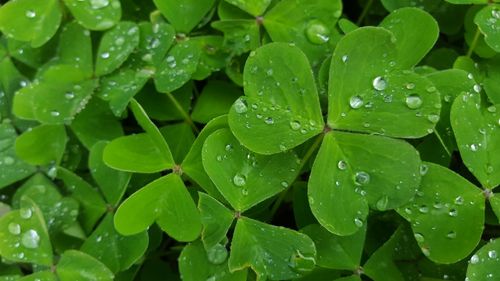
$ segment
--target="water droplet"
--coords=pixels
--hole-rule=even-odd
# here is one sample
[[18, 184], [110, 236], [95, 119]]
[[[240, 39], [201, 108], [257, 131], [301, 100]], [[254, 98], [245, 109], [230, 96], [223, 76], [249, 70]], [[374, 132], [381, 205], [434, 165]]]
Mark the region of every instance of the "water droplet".
[[360, 219], [359, 218], [355, 218], [354, 220], [354, 224], [358, 227], [362, 227], [363, 225], [363, 221]]
[[498, 258], [497, 257], [497, 252], [495, 250], [492, 250], [488, 251], [488, 257], [492, 259]]
[[3, 163], [6, 165], [11, 165], [15, 163], [15, 159], [13, 157], [9, 156], [5, 156], [3, 159]]
[[90, 2], [92, 9], [100, 9], [108, 6], [109, 4], [109, 0], [90, 0]]
[[471, 151], [476, 152], [478, 149], [478, 145], [474, 144], [471, 144], [470, 147]]
[[241, 187], [246, 185], [246, 177], [244, 175], [240, 174], [236, 174], [233, 178], [233, 182], [236, 186]]
[[101, 54], [101, 58], [106, 59], [110, 57], [110, 53], [109, 52], [105, 52]]
[[26, 17], [29, 18], [35, 18], [36, 16], [36, 12], [32, 10], [27, 10], [25, 14]]
[[423, 102], [419, 95], [417, 94], [411, 94], [407, 96], [405, 100], [407, 107], [411, 109], [416, 109], [421, 107]]
[[479, 261], [479, 256], [476, 254], [474, 254], [470, 259], [470, 263], [473, 264], [477, 264]]
[[357, 109], [363, 106], [364, 102], [362, 98], [360, 96], [356, 95], [357, 96], [352, 96], [349, 101], [350, 107], [354, 109]]
[[216, 245], [207, 250], [207, 257], [209, 261], [213, 264], [217, 265], [222, 263], [227, 259], [228, 253], [226, 247], [220, 244], [216, 244]]
[[454, 217], [456, 217], [458, 214], [458, 210], [456, 209], [450, 209], [449, 214], [448, 212], [449, 216]]
[[32, 210], [29, 208], [22, 208], [19, 210], [21, 218], [26, 219], [30, 219], [32, 216]]
[[372, 85], [375, 90], [382, 91], [386, 89], [387, 85], [387, 83], [383, 77], [379, 76], [378, 76], [374, 78], [372, 82]]
[[231, 152], [233, 149], [233, 145], [232, 144], [228, 144], [225, 146], [225, 150], [229, 152]]
[[432, 92], [436, 91], [436, 87], [434, 86], [430, 86], [426, 88], [426, 91], [430, 93], [431, 92]]
[[247, 196], [248, 194], [248, 189], [247, 188], [243, 188], [241, 191], [241, 192], [243, 196]]
[[355, 173], [354, 178], [354, 183], [359, 186], [368, 184], [370, 181], [370, 175], [367, 173], [363, 171], [359, 171]]
[[341, 58], [342, 62], [345, 63], [348, 61], [348, 56], [347, 55], [343, 55]]
[[314, 269], [316, 264], [316, 262], [314, 256], [310, 256], [302, 254], [299, 250], [296, 250], [291, 256], [288, 264], [294, 271], [301, 272], [308, 272]]
[[342, 170], [346, 170], [347, 166], [347, 163], [345, 161], [341, 160], [337, 163], [337, 165], [338, 169]]
[[415, 84], [413, 83], [407, 83], [406, 86], [407, 89], [411, 90], [415, 88]]
[[8, 228], [9, 232], [14, 235], [19, 235], [21, 232], [21, 226], [19, 224], [12, 222], [10, 224], [9, 222]]
[[472, 73], [468, 73], [467, 77], [469, 78], [467, 79], [473, 80], [474, 78], [473, 74]]
[[473, 87], [473, 89], [476, 93], [480, 93], [481, 91], [481, 86], [479, 84], [475, 84]]
[[425, 175], [428, 171], [428, 166], [424, 164], [423, 163], [420, 167], [420, 173], [421, 175]]
[[289, 185], [287, 181], [282, 181], [281, 184], [282, 187], [287, 188]]
[[274, 124], [274, 119], [272, 117], [268, 117], [264, 119], [264, 122], [269, 125]]
[[423, 235], [419, 233], [414, 233], [414, 237], [417, 242], [422, 243], [426, 240], [425, 239]]
[[446, 235], [447, 238], [452, 239], [456, 238], [457, 234], [455, 233], [457, 232], [451, 231]]
[[53, 110], [55, 111], [51, 111], [50, 114], [51, 116], [56, 117], [60, 116], [60, 112]]
[[419, 212], [424, 214], [429, 212], [429, 208], [425, 205], [423, 205], [419, 207]]
[[488, 112], [493, 113], [497, 111], [497, 110], [496, 106], [492, 105], [493, 106], [489, 106], [487, 109]]
[[389, 201], [388, 196], [383, 196], [382, 198], [378, 200], [376, 204], [376, 208], [381, 211], [383, 211], [387, 209], [388, 203]]
[[72, 92], [69, 92], [65, 93], [65, 98], [69, 100], [73, 99], [75, 96], [76, 95]]
[[273, 69], [268, 69], [266, 72], [266, 73], [268, 76], [272, 76], [273, 74]]
[[329, 41], [330, 37], [329, 38], [330, 31], [322, 22], [316, 19], [309, 22], [305, 30], [306, 36], [307, 38], [311, 43], [319, 45], [327, 43]]
[[235, 111], [240, 114], [247, 112], [248, 108], [247, 105], [246, 100], [244, 100], [240, 98], [241, 99], [236, 100], [234, 104]]
[[456, 203], [454, 204], [461, 205], [464, 203], [464, 200], [462, 196], [457, 196], [459, 197], [456, 197], [454, 202]]
[[291, 121], [290, 124], [291, 129], [294, 130], [299, 130], [301, 127], [301, 123], [298, 121]]
[[427, 248], [422, 247], [421, 249], [422, 253], [426, 256], [430, 256], [430, 250]]
[[438, 122], [440, 118], [439, 115], [433, 114], [429, 114], [431, 115], [427, 115], [429, 116], [427, 117], [430, 122], [432, 123], [436, 123]]
[[38, 234], [36, 230], [30, 229], [23, 234], [21, 240], [22, 245], [27, 248], [32, 249], [38, 248], [40, 240], [40, 236]]
[[124, 37], [121, 36], [117, 38], [116, 37], [115, 44], [119, 46], [123, 45], [125, 41]]

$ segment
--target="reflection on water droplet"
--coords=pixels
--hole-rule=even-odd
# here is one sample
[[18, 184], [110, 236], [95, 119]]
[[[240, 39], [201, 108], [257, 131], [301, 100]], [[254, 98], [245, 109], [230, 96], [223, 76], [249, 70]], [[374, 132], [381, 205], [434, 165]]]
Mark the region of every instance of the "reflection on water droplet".
[[29, 18], [35, 18], [36, 16], [36, 12], [32, 10], [27, 10], [25, 14], [26, 17]]
[[454, 204], [461, 205], [464, 203], [464, 200], [462, 196], [457, 196], [459, 197], [456, 197], [454, 202], [456, 203]]
[[456, 209], [450, 209], [449, 214], [449, 216], [454, 217], [456, 217], [458, 214], [458, 210]]
[[319, 45], [327, 43], [329, 41], [330, 37], [329, 38], [330, 31], [320, 20], [314, 19], [316, 20], [311, 20], [307, 25], [306, 29], [305, 30], [306, 36], [307, 38], [311, 43]]
[[354, 109], [357, 109], [363, 106], [364, 102], [362, 98], [360, 96], [356, 95], [357, 96], [352, 96], [349, 101], [350, 107]]
[[362, 227], [363, 225], [363, 221], [360, 219], [359, 218], [355, 218], [354, 220], [354, 224], [358, 227]]
[[233, 182], [236, 186], [241, 187], [246, 185], [246, 177], [244, 175], [240, 174], [236, 174], [233, 178]]
[[108, 6], [109, 4], [109, 0], [90, 0], [90, 2], [92, 9], [100, 9]]
[[475, 84], [473, 87], [473, 89], [476, 93], [480, 93], [481, 91], [481, 86], [479, 84]]
[[40, 238], [38, 234], [35, 230], [31, 229], [30, 229], [23, 234], [21, 240], [22, 245], [27, 248], [32, 249], [38, 248], [40, 240]]
[[388, 204], [389, 200], [387, 196], [383, 196], [382, 198], [377, 201], [376, 206], [378, 210], [383, 211], [387, 209]]
[[101, 54], [101, 58], [106, 59], [110, 57], [110, 56], [109, 52], [105, 52]]
[[375, 90], [382, 91], [386, 89], [387, 85], [387, 83], [383, 77], [379, 76], [378, 76], [374, 78], [372, 82], [372, 85]]
[[65, 98], [69, 100], [73, 99], [75, 96], [76, 95], [72, 92], [69, 92], [65, 93]]
[[415, 88], [415, 84], [413, 83], [408, 83], [407, 85], [406, 83], [406, 88], [410, 90], [414, 89]]
[[413, 109], [415, 109], [420, 108], [423, 102], [419, 95], [417, 94], [412, 94], [408, 96], [407, 96], [405, 100], [405, 102], [408, 108]]
[[289, 186], [288, 182], [284, 181], [282, 181], [281, 184], [281, 186], [285, 188]]
[[492, 259], [498, 258], [497, 257], [497, 252], [495, 250], [492, 250], [488, 251], [488, 257]]
[[474, 254], [470, 259], [470, 263], [472, 264], [476, 264], [479, 263], [479, 256], [476, 254]]

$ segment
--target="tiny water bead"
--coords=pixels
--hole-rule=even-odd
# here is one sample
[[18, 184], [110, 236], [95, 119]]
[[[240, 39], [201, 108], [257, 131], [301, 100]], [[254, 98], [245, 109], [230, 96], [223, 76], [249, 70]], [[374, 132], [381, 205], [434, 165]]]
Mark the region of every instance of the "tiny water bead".
[[379, 76], [378, 76], [374, 78], [372, 82], [372, 85], [375, 90], [381, 91], [385, 90], [387, 86], [387, 82], [386, 81], [383, 77]]
[[73, 99], [75, 96], [76, 95], [72, 92], [69, 92], [65, 93], [65, 98], [69, 100]]
[[476, 264], [479, 263], [479, 256], [476, 254], [474, 254], [470, 259], [470, 263], [472, 264]]
[[343, 55], [341, 58], [342, 62], [345, 63], [348, 61], [348, 56], [347, 55]]
[[497, 257], [497, 252], [495, 250], [492, 250], [488, 251], [488, 257], [492, 259], [498, 258]]
[[248, 109], [246, 101], [242, 99], [239, 99], [235, 101], [234, 106], [236, 113], [242, 114], [248, 111]]
[[475, 84], [473, 87], [473, 89], [476, 93], [480, 93], [481, 91], [481, 86], [479, 84]]
[[423, 235], [419, 233], [414, 233], [414, 237], [417, 242], [422, 243], [426, 240], [425, 239]]
[[9, 156], [5, 156], [3, 159], [3, 164], [7, 165], [11, 165], [15, 163], [15, 159], [13, 157]]
[[370, 181], [370, 175], [367, 173], [363, 171], [359, 171], [355, 173], [354, 177], [354, 181], [355, 185], [365, 185], [369, 183]]
[[406, 106], [411, 109], [417, 109], [421, 107], [423, 103], [422, 99], [421, 98], [418, 94], [411, 94], [407, 96], [405, 100]]
[[21, 226], [19, 224], [12, 222], [10, 224], [9, 222], [8, 228], [9, 232], [14, 235], [19, 235], [21, 232]]
[[90, 0], [90, 4], [93, 10], [94, 8], [95, 10], [107, 7], [109, 4], [109, 0]]
[[32, 10], [27, 10], [25, 14], [25, 15], [27, 18], [31, 18], [31, 19], [36, 17], [36, 12]]
[[358, 227], [362, 227], [363, 225], [363, 221], [360, 219], [359, 218], [355, 218], [354, 220], [354, 224]]
[[290, 124], [291, 129], [297, 131], [295, 130], [299, 130], [301, 127], [301, 123], [298, 121], [291, 121]]
[[274, 124], [274, 119], [272, 117], [268, 117], [264, 119], [264, 122], [269, 125]]
[[38, 248], [40, 240], [40, 237], [37, 231], [30, 229], [23, 234], [21, 240], [22, 245], [27, 248], [32, 249]]
[[345, 161], [341, 160], [337, 163], [337, 165], [338, 169], [342, 170], [346, 170], [347, 166], [347, 163]]
[[356, 95], [357, 96], [352, 96], [349, 101], [350, 108], [357, 109], [363, 106], [364, 102], [362, 98], [360, 96]]
[[236, 174], [233, 178], [233, 182], [236, 186], [241, 187], [246, 185], [246, 177], [244, 175], [240, 174]]
[[307, 39], [312, 43], [315, 44], [319, 45], [324, 44], [328, 42], [330, 38], [330, 36], [329, 38], [330, 32], [329, 28], [324, 25], [321, 21], [317, 20], [313, 20], [308, 23], [305, 31]]
[[110, 57], [110, 53], [109, 52], [105, 52], [101, 54], [101, 58], [106, 59]]
[[445, 236], [449, 239], [455, 239], [457, 235], [456, 232], [452, 231], [451, 231]]
[[449, 214], [448, 212], [449, 216], [454, 217], [458, 216], [458, 210], [456, 209], [450, 209]]
[[429, 116], [427, 117], [430, 122], [432, 123], [436, 123], [438, 122], [440, 118], [439, 115], [433, 114], [429, 114], [431, 115], [427, 115]]

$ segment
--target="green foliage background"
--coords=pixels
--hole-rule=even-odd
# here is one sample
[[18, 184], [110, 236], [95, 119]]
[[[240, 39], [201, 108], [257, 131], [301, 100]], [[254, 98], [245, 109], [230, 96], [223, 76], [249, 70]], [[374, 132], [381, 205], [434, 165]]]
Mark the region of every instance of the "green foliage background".
[[495, 193], [500, 183], [500, 0], [152, 0], [3, 0], [0, 9], [0, 270], [0, 281], [161, 280], [207, 281], [286, 280], [367, 280], [384, 281], [423, 280], [500, 280], [500, 195]]

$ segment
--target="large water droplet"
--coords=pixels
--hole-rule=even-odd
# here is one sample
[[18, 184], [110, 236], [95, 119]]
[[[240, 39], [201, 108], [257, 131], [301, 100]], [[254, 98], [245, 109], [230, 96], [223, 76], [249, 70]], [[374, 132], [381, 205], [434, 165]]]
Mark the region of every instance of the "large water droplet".
[[246, 177], [244, 175], [240, 174], [236, 174], [233, 178], [233, 182], [236, 186], [241, 187], [246, 185]]
[[415, 109], [420, 108], [423, 102], [419, 95], [417, 94], [412, 94], [408, 96], [407, 96], [405, 101], [408, 108], [413, 109]]
[[20, 217], [24, 219], [28, 219], [32, 217], [32, 210], [29, 208], [22, 208], [18, 211], [20, 212]]
[[28, 10], [25, 12], [25, 16], [28, 18], [35, 18], [36, 16], [36, 12], [32, 10]]
[[330, 32], [329, 28], [324, 25], [321, 21], [317, 20], [313, 20], [308, 23], [308, 24], [305, 31], [307, 39], [311, 42], [311, 43], [321, 45], [319, 44], [324, 44], [329, 41], [330, 37], [329, 38]]
[[21, 240], [22, 245], [27, 248], [32, 249], [38, 248], [40, 240], [40, 238], [36, 230], [30, 229], [23, 234]]
[[228, 254], [226, 247], [220, 244], [217, 244], [211, 248], [207, 250], [207, 257], [209, 261], [213, 264], [220, 264], [224, 262], [227, 258]]
[[356, 95], [357, 96], [352, 96], [349, 101], [350, 107], [354, 109], [357, 109], [363, 106], [364, 102], [362, 98], [360, 96]]
[[110, 53], [109, 52], [105, 52], [101, 54], [101, 58], [106, 59], [110, 57]]
[[368, 184], [370, 181], [370, 175], [367, 173], [363, 171], [359, 171], [355, 173], [354, 178], [354, 183], [359, 186]]
[[387, 86], [387, 82], [386, 81], [383, 77], [379, 76], [378, 76], [374, 78], [372, 82], [372, 85], [375, 90], [381, 91], [385, 90]]
[[476, 264], [479, 263], [479, 256], [476, 254], [474, 254], [470, 259], [470, 263], [472, 264]]
[[234, 106], [236, 112], [240, 114], [247, 112], [248, 109], [246, 101], [242, 99], [239, 99], [235, 101]]
[[10, 224], [9, 222], [8, 228], [9, 232], [14, 235], [19, 235], [21, 232], [21, 226], [19, 224], [12, 222]]

